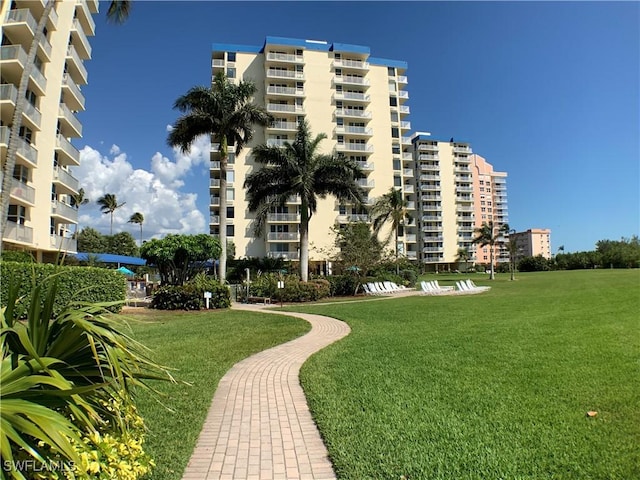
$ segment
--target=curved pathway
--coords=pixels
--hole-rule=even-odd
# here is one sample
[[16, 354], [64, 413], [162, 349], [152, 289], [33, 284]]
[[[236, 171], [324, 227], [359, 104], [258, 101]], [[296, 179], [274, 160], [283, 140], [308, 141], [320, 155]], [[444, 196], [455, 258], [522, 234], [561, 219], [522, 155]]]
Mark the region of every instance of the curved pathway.
[[[347, 335], [350, 330], [345, 322], [319, 315], [265, 310], [265, 313], [281, 314], [301, 318], [312, 324], [311, 331], [299, 338], [249, 357], [234, 365], [220, 381], [202, 431], [182, 480], [272, 480], [327, 480], [336, 478], [325, 447], [308, 408], [298, 375], [301, 366], [310, 355]], [[234, 304], [233, 309], [257, 311], [265, 307]]]

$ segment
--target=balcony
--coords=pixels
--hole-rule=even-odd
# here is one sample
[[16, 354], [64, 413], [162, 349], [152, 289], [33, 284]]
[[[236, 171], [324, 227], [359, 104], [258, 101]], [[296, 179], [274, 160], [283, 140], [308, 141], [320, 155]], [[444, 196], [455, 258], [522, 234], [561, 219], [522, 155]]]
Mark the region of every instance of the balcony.
[[416, 260], [418, 252], [409, 250], [405, 252], [405, 256], [409, 259], [412, 260]]
[[374, 162], [368, 162], [360, 161], [356, 161], [356, 163], [360, 168], [361, 170], [366, 171], [373, 171], [374, 169]]
[[469, 157], [465, 156], [455, 156], [454, 161], [460, 164], [469, 164], [471, 163], [471, 159]]
[[456, 212], [474, 212], [475, 210], [473, 206], [456, 205]]
[[302, 105], [289, 104], [267, 103], [267, 111], [270, 112], [282, 113], [283, 112], [287, 113], [302, 114], [304, 113], [304, 109]]
[[372, 113], [364, 110], [344, 108], [342, 109], [337, 109], [334, 113], [336, 117], [349, 117], [365, 119], [369, 119], [372, 117]]
[[217, 215], [210, 215], [210, 225], [219, 225], [220, 223], [220, 217]]
[[62, 220], [62, 223], [66, 223], [77, 224], [78, 210], [58, 200], [53, 200], [51, 212], [52, 216], [56, 217]]
[[82, 137], [82, 125], [75, 116], [73, 112], [62, 102], [59, 106], [58, 118], [61, 120], [61, 127], [62, 131], [66, 131], [65, 134], [66, 137]]
[[73, 43], [79, 55], [83, 60], [87, 60], [91, 58], [92, 49], [82, 26], [78, 18], [74, 19], [74, 20], [71, 32], [74, 41]]
[[459, 203], [469, 203], [473, 202], [473, 197], [469, 195], [465, 196], [457, 196], [456, 198], [456, 202]]
[[362, 77], [347, 75], [336, 75], [334, 78], [334, 84], [349, 85], [355, 85], [365, 87], [370, 87], [370, 80]]
[[70, 44], [68, 47], [66, 59], [69, 71], [77, 84], [87, 84], [88, 80], [88, 75], [86, 67], [84, 66], [84, 62], [80, 58], [74, 46]]
[[271, 222], [288, 223], [295, 223], [300, 222], [300, 214], [292, 213], [269, 213], [267, 216], [267, 221]]
[[406, 177], [413, 177], [414, 175], [413, 169], [408, 168], [404, 168], [406, 169], [403, 169], [403, 176]]
[[426, 174], [422, 174], [421, 176], [420, 174], [419, 180], [423, 181], [427, 181], [440, 180], [440, 175]]
[[269, 232], [267, 235], [267, 241], [275, 241], [284, 242], [282, 241], [291, 242], [295, 242], [299, 241], [300, 236], [298, 232]]
[[91, 13], [98, 13], [99, 9], [99, 5], [98, 0], [86, 0], [86, 2], [89, 7]]
[[369, 153], [373, 153], [374, 149], [373, 145], [369, 145], [364, 143], [358, 143], [346, 142], [348, 143], [336, 144], [336, 151], [342, 152]]
[[414, 243], [417, 241], [417, 237], [416, 234], [405, 234], [404, 238], [406, 243]]
[[430, 216], [426, 215], [428, 216], [423, 216], [422, 219], [423, 222], [436, 221], [440, 221], [442, 220], [442, 216]]
[[438, 161], [439, 159], [439, 155], [437, 154], [419, 154], [418, 156], [418, 160], [423, 161]]
[[294, 204], [301, 204], [301, 197], [297, 195], [294, 195], [287, 198], [287, 203]]
[[443, 228], [444, 227], [440, 226], [424, 225], [421, 230], [426, 233], [433, 232], [438, 233], [442, 232]]
[[410, 210], [415, 210], [415, 201], [407, 201], [406, 206], [407, 209]]
[[409, 96], [408, 91], [404, 90], [401, 90], [396, 93], [398, 93], [398, 97], [405, 100], [409, 98]]
[[370, 95], [362, 93], [354, 92], [336, 92], [334, 95], [334, 100], [344, 100], [352, 102], [370, 102]]
[[76, 194], [79, 189], [79, 181], [74, 177], [66, 170], [58, 166], [54, 167], [54, 174], [53, 181], [63, 188], [58, 188], [58, 193]]
[[[400, 124], [400, 128], [403, 129], [407, 130], [411, 129], [411, 122], [407, 121], [401, 121]], [[408, 137], [403, 137], [403, 139], [405, 138], [409, 138], [409, 144], [411, 144], [411, 139]]]
[[473, 152], [472, 151], [471, 147], [467, 146], [454, 146], [453, 149], [453, 153], [471, 154]]
[[426, 144], [422, 143], [418, 145], [418, 150], [421, 151], [430, 151], [437, 152], [438, 150], [438, 146], [434, 144]]
[[210, 196], [210, 205], [215, 206], [219, 206], [220, 204], [220, 197], [218, 196]]
[[304, 97], [304, 89], [295, 87], [286, 87], [270, 85], [267, 88], [267, 94], [272, 95], [287, 96]]
[[292, 252], [272, 251], [268, 251], [266, 255], [270, 258], [281, 258], [285, 260], [299, 260], [299, 252]]
[[441, 201], [442, 199], [441, 195], [433, 194], [424, 194], [421, 196], [421, 200], [424, 201]]
[[225, 60], [223, 59], [212, 59], [212, 68], [220, 67], [224, 67], [225, 65]]
[[405, 76], [397, 76], [397, 80], [399, 84], [408, 84], [408, 78]]
[[428, 204], [422, 204], [422, 211], [424, 212], [428, 212], [432, 213], [435, 212], [439, 217], [439, 212], [443, 211], [442, 210], [442, 206], [440, 205], [431, 204], [427, 203]]
[[209, 186], [213, 188], [220, 188], [220, 179], [210, 179], [210, 184]]
[[74, 238], [64, 237], [57, 235], [50, 235], [50, 243], [51, 247], [57, 251], [73, 252], [77, 252], [77, 242]]
[[457, 186], [456, 188], [456, 192], [462, 192], [473, 193], [473, 187], [463, 186]]
[[441, 170], [440, 169], [439, 165], [425, 164], [420, 164], [419, 168], [420, 168], [421, 171], [434, 172], [438, 172]]
[[62, 89], [65, 94], [64, 99], [66, 104], [72, 109], [76, 111], [84, 110], [85, 106], [85, 98], [80, 89], [69, 74], [70, 73], [63, 73]]
[[420, 185], [420, 190], [423, 191], [440, 191], [441, 189], [442, 188], [438, 185]]
[[[12, 84], [2, 84], [0, 87], [0, 104], [2, 111], [2, 116], [5, 118], [12, 118], [13, 112], [16, 106], [18, 92], [16, 86]], [[40, 131], [41, 115], [40, 111], [30, 103], [26, 102], [24, 111], [23, 112], [23, 125], [24, 125], [36, 131]]]
[[29, 244], [33, 243], [33, 228], [24, 226], [11, 221], [6, 221], [6, 227], [3, 232], [2, 239], [9, 242], [15, 242]]
[[472, 177], [468, 175], [456, 175], [455, 177], [455, 181], [461, 183], [472, 183]]
[[[2, 28], [10, 37], [13, 41], [22, 45], [30, 45], [37, 29], [37, 22], [28, 8], [22, 9], [13, 9], [8, 11]], [[51, 61], [52, 46], [46, 37], [43, 38], [39, 46], [39, 52], [43, 60]]]
[[[24, 50], [21, 45], [5, 45], [0, 48], [0, 67], [3, 76], [7, 81], [16, 85], [20, 84], [20, 79], [25, 66], [27, 62], [27, 54]], [[31, 73], [29, 86], [36, 94], [41, 96], [45, 94], [47, 82], [44, 76], [38, 68], [33, 68]]]
[[95, 23], [92, 17], [91, 13], [87, 4], [81, 0], [77, 0], [76, 6], [76, 10], [77, 18], [79, 19], [83, 29], [89, 36], [95, 35]]
[[[18, 140], [17, 160], [21, 159], [28, 163], [29, 165], [34, 167], [37, 166], [37, 151], [29, 144], [20, 137]], [[10, 131], [9, 127], [4, 126], [0, 126], [0, 144], [3, 155], [6, 155], [6, 150], [8, 147]]]
[[334, 131], [339, 134], [359, 135], [366, 136], [373, 136], [373, 129], [371, 128], [356, 126], [337, 126]]
[[412, 161], [413, 159], [413, 154], [410, 152], [404, 152], [406, 153], [402, 153], [402, 160], [405, 161]]
[[287, 143], [293, 142], [293, 139], [289, 140], [290, 139], [278, 139], [269, 138], [266, 142], [267, 146], [274, 147], [282, 147]]
[[69, 140], [62, 135], [58, 133], [56, 144], [56, 151], [60, 153], [58, 160], [61, 165], [69, 166], [67, 165], [79, 166], [80, 163], [79, 158], [79, 151], [73, 146]]
[[363, 61], [359, 60], [339, 59], [334, 59], [331, 65], [335, 68], [357, 69], [360, 70], [368, 70], [370, 66], [368, 62]]
[[365, 178], [366, 179], [357, 179], [356, 182], [360, 187], [365, 188], [374, 188], [375, 186], [375, 181], [373, 180], [369, 180]]
[[371, 221], [369, 214], [343, 214], [339, 215], [337, 219], [338, 223], [357, 223], [361, 222], [368, 223]]
[[404, 186], [403, 184], [403, 193], [414, 193], [415, 191], [415, 189], [413, 185], [409, 184], [405, 184]]
[[267, 52], [267, 61], [276, 62], [281, 62], [299, 64], [304, 64], [304, 59], [302, 55], [287, 54], [283, 53], [271, 52]]
[[267, 78], [279, 78], [300, 80], [304, 80], [304, 73], [299, 71], [291, 70], [279, 69], [275, 69], [269, 68], [267, 71]]
[[401, 143], [404, 145], [411, 145], [411, 137], [408, 137], [406, 136], [401, 138]]
[[410, 110], [409, 106], [403, 105], [402, 105], [398, 107], [401, 114], [410, 114]]
[[12, 178], [11, 181], [11, 185], [10, 196], [15, 199], [20, 201], [22, 203], [26, 203], [32, 206], [35, 202], [35, 189], [22, 182]]

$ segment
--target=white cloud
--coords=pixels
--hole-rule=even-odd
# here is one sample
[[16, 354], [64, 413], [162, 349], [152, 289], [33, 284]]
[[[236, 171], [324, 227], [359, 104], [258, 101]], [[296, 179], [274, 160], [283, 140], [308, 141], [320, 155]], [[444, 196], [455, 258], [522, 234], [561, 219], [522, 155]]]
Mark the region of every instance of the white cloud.
[[81, 228], [90, 226], [108, 235], [110, 227], [110, 215], [101, 213], [95, 201], [106, 193], [115, 194], [119, 203], [126, 203], [114, 212], [114, 232], [129, 231], [138, 239], [140, 226], [126, 223], [133, 213], [140, 212], [144, 215], [143, 234], [144, 238], [159, 237], [171, 233], [181, 233], [185, 234], [204, 233], [208, 231], [205, 216], [196, 206], [197, 194], [180, 191], [185, 184], [184, 178], [196, 167], [208, 163], [210, 143], [208, 137], [203, 137], [195, 142], [191, 150], [183, 154], [175, 149], [173, 161], [159, 153], [154, 154], [150, 161], [150, 170], [136, 168], [128, 161], [127, 154], [114, 144], [109, 151], [109, 155], [104, 155], [90, 146], [85, 146], [80, 152], [80, 166], [74, 168], [73, 172], [91, 203], [81, 207], [79, 219]]

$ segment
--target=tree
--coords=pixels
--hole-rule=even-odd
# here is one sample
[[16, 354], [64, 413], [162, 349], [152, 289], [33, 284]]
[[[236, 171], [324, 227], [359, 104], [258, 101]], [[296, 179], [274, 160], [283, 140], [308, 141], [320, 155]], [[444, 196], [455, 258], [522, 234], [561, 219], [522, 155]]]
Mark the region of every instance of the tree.
[[77, 236], [77, 244], [79, 252], [94, 253], [103, 253], [107, 252], [108, 246], [106, 237], [93, 228], [87, 227], [80, 231]]
[[509, 232], [509, 228], [508, 224], [496, 224], [492, 221], [484, 222], [481, 227], [476, 228], [477, 237], [473, 239], [473, 243], [479, 244], [482, 247], [489, 245], [490, 261], [490, 278], [491, 280], [495, 279], [494, 264], [494, 247], [502, 241], [504, 234]]
[[[79, 211], [79, 206], [89, 203], [90, 200], [87, 198], [85, 198], [85, 192], [83, 188], [80, 188], [77, 194], [73, 194], [71, 197], [71, 205], [76, 207]], [[77, 235], [80, 230], [80, 224], [79, 219], [75, 228], [74, 237], [77, 237]]]
[[289, 197], [298, 195], [301, 199], [300, 214], [300, 276], [303, 281], [308, 281], [309, 247], [309, 223], [317, 208], [318, 198], [325, 198], [329, 193], [342, 202], [353, 202], [362, 205], [363, 193], [355, 179], [362, 174], [360, 168], [356, 163], [340, 154], [321, 154], [317, 152], [319, 144], [327, 136], [321, 133], [312, 140], [307, 122], [303, 119], [299, 123], [294, 143], [284, 142], [282, 147], [263, 144], [253, 149], [253, 154], [256, 162], [262, 165], [262, 168], [248, 175], [243, 185], [247, 189], [248, 207], [251, 212], [257, 212], [253, 230], [258, 235], [262, 235], [268, 214], [276, 207], [284, 207]]
[[202, 135], [209, 134], [219, 143], [220, 164], [219, 238], [222, 249], [219, 260], [219, 277], [221, 284], [226, 281], [227, 243], [227, 197], [226, 199], [228, 151], [229, 144], [235, 145], [235, 154], [239, 155], [243, 147], [253, 139], [254, 125], [268, 126], [273, 120], [264, 108], [253, 103], [252, 98], [256, 91], [254, 82], [244, 81], [234, 84], [221, 72], [215, 77], [211, 87], [197, 86], [190, 89], [187, 93], [176, 100], [174, 108], [183, 113], [175, 123], [168, 136], [168, 144], [173, 147], [178, 147], [184, 152], [188, 151], [195, 139]]
[[358, 278], [355, 289], [355, 294], [361, 282], [360, 279], [368, 274], [374, 267], [380, 263], [383, 251], [383, 246], [378, 239], [377, 234], [373, 233], [368, 224], [359, 221], [358, 223], [348, 224], [342, 228], [332, 227], [336, 236], [335, 245], [339, 249], [336, 260], [342, 264], [343, 269]]
[[105, 214], [108, 213], [110, 214], [110, 234], [113, 235], [113, 215], [115, 210], [121, 207], [127, 203], [125, 202], [118, 204], [116, 195], [108, 193], [98, 199], [96, 203], [101, 206], [100, 207], [101, 212]]
[[457, 255], [455, 261], [459, 264], [464, 264], [464, 268], [465, 272], [467, 271], [468, 267], [468, 263], [471, 258], [471, 256], [468, 249], [466, 248], [459, 248], [457, 252]]
[[408, 202], [403, 198], [402, 191], [392, 187], [389, 192], [380, 197], [371, 208], [371, 213], [373, 220], [374, 233], [379, 234], [383, 226], [391, 221], [391, 229], [385, 241], [387, 245], [393, 234], [395, 242], [394, 246], [396, 269], [396, 274], [399, 274], [398, 255], [398, 241], [399, 231], [403, 224], [405, 218], [410, 219], [411, 217], [408, 211]]
[[120, 232], [113, 235], [105, 237], [107, 245], [107, 249], [106, 252], [112, 254], [130, 256], [138, 256], [139, 250], [134, 237], [128, 232]]
[[152, 239], [144, 243], [140, 249], [141, 257], [145, 259], [147, 263], [158, 268], [163, 285], [182, 285], [198, 273], [205, 270], [206, 262], [219, 257], [221, 250], [220, 243], [218, 239], [207, 234], [199, 234], [195, 235], [168, 235], [162, 239]]
[[[2, 165], [2, 187], [0, 195], [0, 212], [1, 230], [5, 232], [10, 200], [11, 184], [16, 161], [16, 156], [20, 141], [20, 132], [22, 125], [22, 116], [28, 101], [26, 95], [30, 77], [35, 67], [35, 60], [39, 46], [45, 35], [45, 27], [57, 0], [48, 0], [45, 5], [42, 14], [38, 20], [25, 62], [18, 87], [16, 105], [9, 131], [9, 139], [6, 157]], [[123, 23], [129, 15], [131, 1], [127, 0], [111, 1], [107, 13], [107, 19], [113, 23]], [[0, 250], [2, 244], [0, 241]]]
[[623, 238], [619, 241], [607, 240], [601, 240], [596, 243], [596, 251], [599, 255], [601, 259], [603, 268], [631, 268], [640, 266], [640, 239], [634, 235], [629, 239]]
[[128, 223], [132, 223], [139, 224], [140, 228], [140, 246], [142, 245], [143, 241], [143, 232], [142, 227], [143, 229], [144, 216], [143, 214], [139, 212], [135, 212], [135, 213], [131, 215], [130, 220], [129, 218]]
[[520, 248], [518, 244], [517, 239], [514, 235], [517, 232], [514, 230], [510, 230], [508, 239], [506, 245], [507, 250], [509, 254], [509, 260], [510, 280], [513, 281], [515, 280], [515, 273], [517, 265], [518, 257], [519, 252], [520, 254]]

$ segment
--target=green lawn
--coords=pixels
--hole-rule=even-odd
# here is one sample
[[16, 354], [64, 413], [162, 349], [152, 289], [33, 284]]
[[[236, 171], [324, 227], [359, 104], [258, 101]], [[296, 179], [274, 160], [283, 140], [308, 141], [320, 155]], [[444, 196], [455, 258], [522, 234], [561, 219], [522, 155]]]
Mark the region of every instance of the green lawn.
[[192, 385], [154, 382], [153, 386], [165, 394], [160, 399], [164, 406], [146, 392], [140, 392], [138, 396], [139, 409], [149, 429], [145, 450], [149, 452], [157, 465], [152, 475], [153, 480], [180, 479], [193, 450], [220, 378], [238, 361], [255, 353], [285, 342], [307, 332], [310, 328], [307, 322], [289, 317], [249, 312], [223, 311], [199, 313], [193, 312], [171, 312], [140, 309], [138, 314], [126, 314], [139, 321], [132, 324], [135, 338], [152, 349], [152, 357], [160, 363], [176, 369], [173, 373], [176, 378]]
[[[514, 283], [504, 273], [491, 283], [481, 274], [473, 277], [477, 284], [492, 284], [492, 291], [480, 295], [432, 297], [422, 296], [381, 301], [295, 308], [347, 320], [353, 332], [345, 339], [316, 354], [303, 367], [302, 382], [340, 479], [640, 479], [640, 271], [601, 270], [520, 274]], [[467, 276], [437, 276], [443, 286]], [[586, 418], [588, 410], [598, 411], [597, 418]]]

